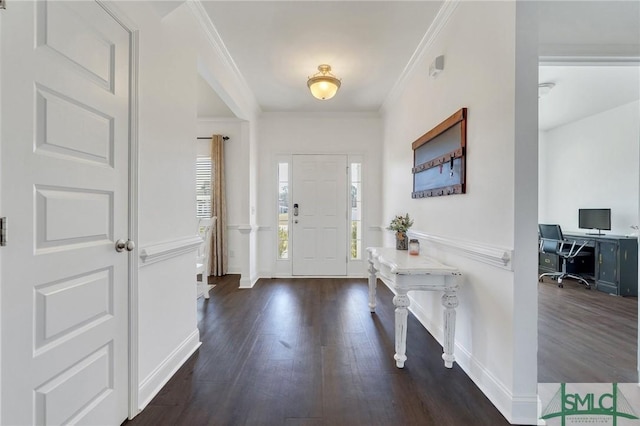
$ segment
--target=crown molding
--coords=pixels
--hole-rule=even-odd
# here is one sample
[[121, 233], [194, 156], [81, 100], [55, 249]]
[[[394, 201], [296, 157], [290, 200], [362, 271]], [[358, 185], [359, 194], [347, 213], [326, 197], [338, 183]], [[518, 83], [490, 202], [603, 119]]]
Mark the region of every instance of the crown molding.
[[551, 44], [547, 43], [538, 45], [539, 62], [543, 65], [557, 65], [561, 66], [568, 65], [590, 66], [625, 65], [638, 65], [640, 62], [640, 43], [622, 44], [593, 44], [589, 43], [583, 44]]
[[547, 55], [539, 57], [539, 65], [542, 66], [636, 66], [640, 65], [640, 56], [584, 56], [578, 55], [574, 56], [564, 55]]
[[197, 124], [218, 123], [231, 123], [235, 124], [240, 123], [247, 122], [247, 120], [235, 117], [203, 117], [205, 118], [199, 117], [201, 118], [197, 118]]
[[400, 94], [408, 78], [422, 59], [427, 51], [434, 43], [441, 31], [445, 27], [454, 11], [463, 0], [445, 0], [442, 6], [439, 10], [436, 16], [424, 35], [410, 59], [384, 101], [380, 109], [382, 113], [388, 108], [389, 104], [395, 100]]
[[215, 55], [229, 72], [237, 83], [243, 95], [250, 104], [250, 108], [252, 109], [254, 114], [261, 114], [261, 109], [253, 92], [246, 81], [226, 47], [221, 37], [210, 18], [200, 0], [188, 0], [185, 2], [196, 19], [213, 49]]
[[292, 118], [303, 119], [307, 118], [314, 119], [322, 118], [325, 119], [337, 119], [341, 120], [348, 119], [377, 119], [381, 117], [379, 111], [346, 112], [332, 111], [331, 112], [325, 111], [314, 112], [312, 111], [271, 111], [269, 112], [262, 112], [259, 117], [260, 118], [271, 119], [269, 118], [278, 119], [288, 119]]

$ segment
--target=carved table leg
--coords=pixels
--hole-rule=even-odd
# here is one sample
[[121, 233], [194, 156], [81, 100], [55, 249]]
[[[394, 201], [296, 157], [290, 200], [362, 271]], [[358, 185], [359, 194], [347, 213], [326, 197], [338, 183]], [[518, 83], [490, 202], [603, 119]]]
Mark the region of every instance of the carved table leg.
[[393, 302], [396, 307], [395, 312], [395, 348], [396, 352], [394, 356], [398, 368], [403, 368], [406, 360], [406, 345], [408, 308], [410, 301], [406, 293], [399, 293], [393, 298]]
[[456, 314], [455, 309], [458, 305], [458, 301], [456, 292], [456, 288], [446, 288], [441, 300], [442, 304], [445, 309], [444, 312], [444, 343], [443, 348], [444, 352], [442, 356], [446, 368], [452, 368], [453, 363], [455, 360], [454, 354], [455, 332], [455, 328]]
[[369, 294], [369, 302], [370, 312], [373, 313], [375, 312], [376, 302], [376, 287], [377, 283], [376, 274], [376, 270], [373, 265], [373, 263], [369, 262], [369, 276], [368, 280]]

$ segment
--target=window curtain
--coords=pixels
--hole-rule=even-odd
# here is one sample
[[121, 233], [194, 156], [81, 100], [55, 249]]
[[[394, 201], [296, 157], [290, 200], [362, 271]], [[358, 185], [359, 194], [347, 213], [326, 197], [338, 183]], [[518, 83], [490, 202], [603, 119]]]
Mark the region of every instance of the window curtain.
[[222, 135], [213, 135], [211, 142], [211, 210], [212, 222], [211, 246], [210, 255], [210, 275], [217, 276], [221, 276], [227, 274], [227, 245], [226, 230], [227, 226], [226, 213], [225, 179], [224, 164], [224, 141]]

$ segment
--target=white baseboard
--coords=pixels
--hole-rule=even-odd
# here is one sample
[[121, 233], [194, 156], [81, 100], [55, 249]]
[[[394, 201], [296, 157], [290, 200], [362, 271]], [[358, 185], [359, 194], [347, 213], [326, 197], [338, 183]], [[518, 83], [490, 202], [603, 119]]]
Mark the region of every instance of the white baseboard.
[[352, 275], [354, 276], [346, 275], [302, 275], [280, 274], [274, 274], [273, 276], [267, 277], [262, 278], [281, 278], [286, 279], [284, 278], [301, 279], [320, 279], [324, 278], [329, 279], [340, 279], [363, 278], [367, 278], [366, 276], [358, 275]]
[[139, 410], [143, 410], [175, 373], [198, 348], [201, 344], [199, 337], [199, 331], [196, 329], [162, 362], [140, 383], [138, 392], [139, 398]]
[[[507, 420], [513, 424], [537, 424], [537, 418], [538, 398], [537, 394], [522, 396], [515, 396], [509, 391], [508, 387], [497, 378], [465, 348], [456, 341], [454, 351], [456, 362]], [[443, 346], [444, 333], [442, 327], [430, 320], [427, 314], [410, 295], [411, 302], [409, 309], [428, 332]]]
[[261, 279], [270, 279], [274, 278], [274, 276], [272, 272], [270, 271], [260, 271], [258, 275], [258, 280]]
[[306, 276], [296, 275], [277, 273], [273, 273], [269, 271], [261, 271], [258, 275], [258, 279], [292, 278], [302, 279], [313, 278], [340, 278], [351, 279], [355, 278], [360, 279], [368, 279], [368, 274], [366, 273], [355, 272], [350, 274], [345, 275], [325, 276]]
[[241, 277], [239, 285], [239, 288], [244, 289], [249, 289], [253, 288], [254, 285], [257, 280], [253, 281], [249, 278], [243, 277]]
[[259, 274], [257, 274], [252, 277], [251, 278], [251, 287], [255, 286], [255, 285], [260, 278], [261, 278]]

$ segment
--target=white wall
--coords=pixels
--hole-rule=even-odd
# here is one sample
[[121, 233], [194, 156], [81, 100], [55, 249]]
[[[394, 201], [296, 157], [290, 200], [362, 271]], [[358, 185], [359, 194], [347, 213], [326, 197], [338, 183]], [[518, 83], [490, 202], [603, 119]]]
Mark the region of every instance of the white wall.
[[[139, 32], [139, 136], [139, 226], [138, 253], [156, 253], [154, 262], [141, 257], [138, 276], [139, 324], [138, 366], [139, 406], [143, 408], [178, 368], [199, 345], [196, 313], [195, 252], [197, 246], [195, 208], [195, 161], [197, 149], [196, 138], [203, 129], [197, 127], [197, 77], [199, 72], [216, 81], [216, 88], [222, 98], [231, 101], [235, 110], [251, 117], [252, 111], [253, 99], [242, 99], [243, 88], [233, 87], [237, 80], [218, 51], [212, 48], [210, 33], [203, 31], [197, 7], [190, 3], [185, 3], [175, 9], [162, 12], [148, 2], [120, 2], [116, 5]], [[248, 222], [248, 202], [236, 199], [232, 193], [232, 213], [247, 216], [243, 221]], [[229, 136], [240, 136], [236, 126]]]
[[[383, 186], [383, 222], [387, 223], [396, 214], [409, 213], [415, 220], [414, 235], [425, 237], [422, 243], [426, 253], [462, 270], [464, 282], [460, 290], [456, 334], [456, 357], [458, 362], [504, 415], [511, 421], [535, 420], [536, 339], [535, 312], [531, 319], [516, 322], [515, 285], [535, 289], [535, 233], [534, 217], [523, 220], [531, 236], [531, 249], [525, 247], [522, 252], [532, 252], [530, 268], [525, 260], [526, 277], [516, 285], [514, 266], [501, 267], [471, 259], [450, 246], [471, 248], [480, 247], [479, 251], [513, 253], [515, 228], [516, 130], [515, 126], [516, 92], [516, 5], [508, 2], [460, 2], [446, 25], [432, 40], [421, 59], [406, 78], [400, 91], [388, 100], [384, 107]], [[462, 107], [468, 107], [467, 144], [467, 194], [411, 200], [413, 154], [411, 143]], [[436, 338], [442, 339], [442, 311], [439, 294], [421, 292], [413, 295], [413, 311]], [[521, 350], [529, 353], [527, 377], [522, 381], [522, 366], [516, 359], [516, 339], [526, 330], [531, 339], [520, 338]], [[428, 65], [439, 55], [444, 55], [444, 71], [435, 78], [428, 77]], [[441, 237], [449, 246], [432, 243], [432, 236]], [[528, 190], [535, 198], [535, 167], [532, 167], [534, 190]], [[385, 235], [387, 245], [393, 244], [391, 231]]]
[[[162, 22], [149, 4], [140, 2], [128, 2], [118, 4], [137, 26], [139, 37], [139, 222], [138, 253], [156, 245], [195, 235], [194, 215], [195, 207], [195, 169], [192, 165], [195, 157], [196, 75], [196, 52], [183, 35], [184, 16], [171, 15]], [[139, 313], [138, 323], [139, 327], [139, 402], [142, 407], [167, 379], [169, 374], [181, 364], [184, 356], [196, 349], [198, 341], [195, 302], [195, 268], [193, 252], [149, 265], [141, 264], [138, 279]]]
[[564, 231], [589, 232], [578, 228], [578, 208], [611, 208], [611, 230], [604, 233], [623, 235], [632, 233], [631, 225], [638, 225], [639, 166], [638, 162], [640, 139], [640, 100], [585, 118], [542, 133], [539, 146], [540, 152], [540, 172], [539, 223], [559, 223]]
[[[276, 239], [277, 219], [276, 215], [277, 185], [276, 165], [278, 156], [296, 154], [335, 154], [360, 155], [363, 159], [363, 171], [364, 215], [363, 219], [364, 245], [378, 245], [380, 240], [381, 208], [380, 202], [382, 129], [380, 117], [376, 114], [365, 113], [361, 114], [336, 113], [330, 114], [278, 113], [264, 113], [258, 121], [258, 130], [260, 137], [258, 148], [258, 220], [259, 274], [264, 277], [279, 276], [287, 276], [291, 274], [291, 266], [289, 261], [276, 261]], [[365, 261], [351, 262], [348, 268], [349, 275], [365, 276]]]

